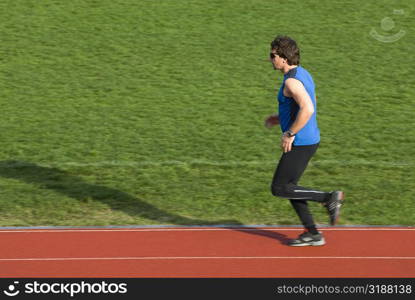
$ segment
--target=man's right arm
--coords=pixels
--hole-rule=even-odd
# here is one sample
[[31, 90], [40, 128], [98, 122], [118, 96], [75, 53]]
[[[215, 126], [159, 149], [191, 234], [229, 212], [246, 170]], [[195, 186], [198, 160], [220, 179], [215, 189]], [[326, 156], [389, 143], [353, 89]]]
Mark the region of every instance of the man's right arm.
[[280, 123], [279, 119], [279, 115], [277, 114], [273, 114], [266, 118], [265, 123], [265, 127], [269, 128], [273, 128], [272, 127], [279, 124]]

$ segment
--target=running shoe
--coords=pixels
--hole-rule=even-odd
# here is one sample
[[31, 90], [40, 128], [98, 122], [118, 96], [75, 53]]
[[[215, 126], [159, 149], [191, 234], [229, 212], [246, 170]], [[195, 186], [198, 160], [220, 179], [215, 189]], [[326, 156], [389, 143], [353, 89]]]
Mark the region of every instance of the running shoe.
[[301, 234], [300, 234], [298, 238], [289, 241], [288, 244], [290, 246], [321, 246], [325, 244], [325, 240], [322, 234], [320, 233], [316, 234], [312, 234], [309, 232], [305, 232]]
[[338, 221], [340, 214], [340, 209], [344, 201], [344, 192], [342, 191], [333, 191], [328, 201], [324, 204], [326, 207], [329, 215], [330, 221], [330, 225], [336, 225]]

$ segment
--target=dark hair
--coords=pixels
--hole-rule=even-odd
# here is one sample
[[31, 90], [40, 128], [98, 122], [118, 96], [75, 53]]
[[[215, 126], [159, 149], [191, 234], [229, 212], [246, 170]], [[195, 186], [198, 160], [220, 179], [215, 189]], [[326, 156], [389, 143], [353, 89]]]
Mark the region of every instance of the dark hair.
[[287, 60], [288, 65], [299, 65], [300, 61], [300, 50], [297, 45], [296, 41], [287, 36], [283, 36], [279, 35], [271, 42], [271, 49], [275, 50], [278, 55], [279, 56]]

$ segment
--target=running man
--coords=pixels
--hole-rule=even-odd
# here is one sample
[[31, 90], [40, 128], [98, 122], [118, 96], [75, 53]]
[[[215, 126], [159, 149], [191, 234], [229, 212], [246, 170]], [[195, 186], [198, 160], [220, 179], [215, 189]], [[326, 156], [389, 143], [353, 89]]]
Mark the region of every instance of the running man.
[[282, 131], [281, 146], [283, 152], [273, 178], [271, 187], [272, 195], [289, 199], [306, 230], [296, 239], [289, 241], [289, 246], [320, 246], [325, 244], [324, 236], [317, 229], [308, 206], [308, 201], [317, 201], [324, 205], [327, 209], [331, 226], [338, 222], [340, 209], [345, 195], [342, 191], [325, 192], [296, 185], [319, 145], [320, 135], [316, 117], [317, 112], [314, 81], [308, 71], [300, 66], [300, 51], [295, 41], [287, 36], [277, 36], [271, 44], [270, 60], [275, 70], [280, 70], [284, 75], [283, 81], [278, 94], [279, 114], [270, 116], [266, 119], [265, 125], [269, 128], [279, 123]]

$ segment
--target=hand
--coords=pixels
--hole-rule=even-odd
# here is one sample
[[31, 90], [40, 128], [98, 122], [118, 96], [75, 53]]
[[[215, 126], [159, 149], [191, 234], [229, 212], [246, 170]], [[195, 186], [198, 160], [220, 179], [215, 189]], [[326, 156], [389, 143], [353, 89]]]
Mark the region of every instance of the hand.
[[289, 137], [288, 135], [284, 134], [283, 134], [281, 138], [281, 147], [284, 153], [286, 153], [292, 150], [292, 145], [295, 138], [295, 136]]
[[280, 124], [279, 117], [279, 116], [275, 114], [273, 115], [272, 115], [266, 118], [265, 123], [266, 124], [264, 124], [266, 128], [271, 128], [276, 125]]

